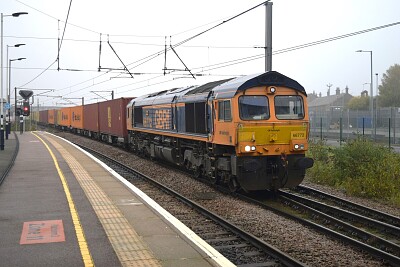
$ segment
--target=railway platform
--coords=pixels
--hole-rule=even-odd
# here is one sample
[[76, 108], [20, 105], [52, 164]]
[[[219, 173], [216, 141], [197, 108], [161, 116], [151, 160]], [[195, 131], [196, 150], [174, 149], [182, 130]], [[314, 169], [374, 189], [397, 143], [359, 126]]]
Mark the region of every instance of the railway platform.
[[[26, 132], [22, 134], [11, 134], [5, 144], [5, 150], [0, 152], [0, 175], [8, 173], [0, 187], [0, 257], [2, 266], [233, 266], [229, 261], [198, 237], [176, 221], [173, 217], [136, 188], [130, 185], [101, 162], [67, 141], [44, 132]], [[19, 143], [19, 150], [12, 168], [7, 172], [14, 152], [18, 149]]]

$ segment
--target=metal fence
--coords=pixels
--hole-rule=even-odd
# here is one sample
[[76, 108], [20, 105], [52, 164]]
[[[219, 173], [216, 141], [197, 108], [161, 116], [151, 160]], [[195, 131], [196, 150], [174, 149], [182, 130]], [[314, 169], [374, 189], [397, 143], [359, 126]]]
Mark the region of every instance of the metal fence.
[[310, 138], [315, 139], [323, 139], [343, 141], [354, 139], [358, 136], [362, 136], [371, 140], [387, 145], [400, 144], [400, 107], [379, 108], [374, 110], [373, 116], [371, 116], [371, 112], [367, 110], [353, 110], [343, 109], [340, 107], [332, 107], [325, 111], [310, 111]]

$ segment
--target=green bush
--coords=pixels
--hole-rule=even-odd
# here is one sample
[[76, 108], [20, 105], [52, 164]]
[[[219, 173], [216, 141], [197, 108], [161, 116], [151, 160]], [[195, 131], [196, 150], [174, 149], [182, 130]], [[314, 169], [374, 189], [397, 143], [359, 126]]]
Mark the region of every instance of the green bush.
[[329, 147], [322, 143], [311, 143], [310, 146], [309, 156], [315, 160], [314, 167], [307, 171], [307, 176], [311, 181], [332, 186], [343, 189], [350, 195], [360, 196], [369, 198], [386, 200], [400, 205], [400, 155], [395, 153], [387, 148], [382, 146], [360, 138], [354, 141], [347, 143], [340, 147]]
[[333, 186], [335, 185], [335, 181], [332, 176], [332, 172], [334, 171], [333, 164], [333, 157], [332, 148], [328, 146], [322, 141], [315, 142], [310, 142], [310, 148], [307, 156], [314, 159], [314, 166], [310, 169], [307, 170], [307, 177], [311, 179], [314, 182]]

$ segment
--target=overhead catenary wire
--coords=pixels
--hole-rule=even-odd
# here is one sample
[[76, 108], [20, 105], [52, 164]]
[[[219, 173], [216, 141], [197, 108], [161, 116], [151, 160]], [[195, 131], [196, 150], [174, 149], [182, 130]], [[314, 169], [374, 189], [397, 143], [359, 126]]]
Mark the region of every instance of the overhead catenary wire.
[[[293, 51], [306, 48], [317, 45], [342, 39], [351, 37], [357, 35], [367, 33], [373, 31], [380, 30], [386, 28], [395, 26], [400, 24], [400, 22], [396, 22], [388, 24], [379, 26], [363, 30], [350, 33], [329, 38], [295, 46], [273, 51], [272, 55], [276, 55]], [[202, 69], [204, 70], [198, 73], [226, 67], [237, 64], [241, 64], [245, 62], [256, 60], [264, 58], [265, 54], [259, 54], [251, 56], [218, 63], [212, 65], [197, 67], [192, 69]], [[93, 78], [90, 78], [82, 82], [80, 82], [71, 86], [68, 86], [60, 90], [77, 86], [98, 78], [110, 72], [108, 71], [104, 73]], [[29, 82], [19, 87], [23, 87], [33, 81], [45, 71], [49, 69], [55, 62], [54, 62], [49, 66], [44, 71]], [[97, 71], [95, 70], [82, 70], [85, 71]], [[157, 74], [155, 73], [146, 73], [149, 74]], [[84, 89], [89, 88], [88, 86]], [[19, 69], [24, 69], [23, 67]], [[101, 82], [103, 83], [107, 81]], [[91, 87], [95, 85], [89, 86]]]
[[22, 85], [17, 87], [17, 88], [24, 87], [32, 82], [42, 75], [42, 74], [52, 67], [57, 61], [56, 59], [55, 61], [54, 61], [46, 68], [40, 73], [31, 80], [28, 82]]

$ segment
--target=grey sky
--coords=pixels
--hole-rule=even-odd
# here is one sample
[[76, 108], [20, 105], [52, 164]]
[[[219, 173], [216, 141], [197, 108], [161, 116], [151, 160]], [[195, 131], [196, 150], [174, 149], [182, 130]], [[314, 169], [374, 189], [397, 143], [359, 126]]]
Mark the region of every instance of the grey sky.
[[[206, 75], [195, 79], [190, 79], [185, 71], [163, 76], [164, 58], [161, 54], [146, 62], [138, 61], [163, 50], [166, 35], [168, 44], [176, 44], [209, 28], [262, 2], [253, 0], [243, 1], [218, 0], [187, 1], [135, 1], [129, 0], [97, 1], [93, 0], [81, 1], [73, 0], [60, 53], [60, 68], [80, 71], [57, 70], [57, 38], [62, 36], [70, 0], [1, 0], [0, 9], [5, 15], [26, 10], [29, 14], [18, 18], [4, 17], [4, 62], [6, 66], [6, 45], [25, 43], [23, 47], [9, 49], [9, 59], [27, 57], [24, 61], [12, 62], [12, 89], [16, 86], [35, 89], [55, 89], [39, 98], [39, 103], [45, 105], [64, 104], [68, 101], [46, 96], [62, 96], [68, 98], [85, 97], [85, 103], [97, 101], [98, 95], [109, 98], [110, 90], [115, 91], [115, 97], [128, 96], [138, 96], [145, 93], [187, 85], [200, 84], [233, 76], [264, 72], [264, 58], [224, 67], [216, 64], [263, 54], [263, 49], [253, 47], [264, 45], [265, 7], [261, 6], [176, 48], [176, 52], [192, 72]], [[355, 53], [355, 50], [373, 50], [373, 76], [374, 94], [376, 94], [376, 80], [375, 73], [379, 73], [379, 83], [382, 76], [391, 65], [400, 64], [400, 25], [391, 27], [273, 56], [272, 68], [300, 82], [309, 93], [316, 92], [326, 95], [327, 84], [332, 84], [332, 89], [349, 87], [351, 95], [359, 95], [363, 89], [369, 89], [370, 75], [370, 53]], [[302, 1], [288, 0], [274, 0], [273, 5], [273, 51], [360, 31], [400, 21], [400, 0], [345, 0], [329, 1], [307, 0]], [[135, 75], [133, 80], [128, 74], [97, 72], [99, 64], [99, 45], [100, 33], [102, 33], [101, 67], [123, 68], [108, 44], [107, 39], [121, 59]], [[172, 51], [167, 52], [167, 68], [184, 69], [183, 65]], [[51, 65], [49, 69], [33, 81], [32, 80]], [[35, 95], [45, 92], [34, 89]], [[79, 100], [71, 99], [73, 103], [81, 104]]]

